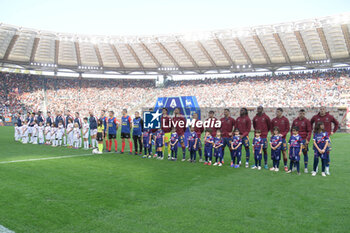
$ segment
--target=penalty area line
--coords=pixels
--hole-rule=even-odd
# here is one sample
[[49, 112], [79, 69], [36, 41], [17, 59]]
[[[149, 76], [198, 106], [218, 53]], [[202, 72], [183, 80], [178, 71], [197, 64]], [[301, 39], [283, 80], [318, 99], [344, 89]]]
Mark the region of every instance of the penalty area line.
[[14, 233], [16, 232], [12, 231], [5, 227], [1, 225], [0, 226], [0, 233]]
[[[23, 162], [39, 161], [44, 160], [51, 160], [56, 159], [71, 158], [76, 157], [89, 156], [94, 155], [91, 153], [89, 154], [81, 154], [71, 155], [61, 156], [51, 157], [41, 158], [37, 158], [21, 160], [5, 161], [0, 162], [0, 164], [16, 163]], [[0, 231], [0, 232], [1, 233], [3, 232]], [[0, 229], [1, 230], [1, 227]]]

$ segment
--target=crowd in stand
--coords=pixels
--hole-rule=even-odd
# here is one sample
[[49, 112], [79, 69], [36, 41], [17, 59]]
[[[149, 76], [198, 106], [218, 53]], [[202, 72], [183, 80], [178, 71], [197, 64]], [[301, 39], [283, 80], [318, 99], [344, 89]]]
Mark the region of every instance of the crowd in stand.
[[29, 111], [64, 109], [74, 109], [87, 116], [89, 110], [112, 109], [116, 112], [120, 112], [124, 108], [134, 111], [146, 106], [153, 107], [157, 97], [164, 96], [196, 96], [200, 107], [239, 107], [243, 106], [292, 107], [314, 107], [321, 106], [334, 107], [343, 106], [348, 107], [350, 103], [350, 87], [349, 70], [345, 69], [336, 69], [338, 70], [319, 71], [311, 73], [288, 74], [250, 77], [240, 77], [182, 81], [168, 81], [164, 88], [156, 88], [154, 80], [119, 80], [105, 79], [101, 80], [95, 79], [67, 79], [52, 77], [38, 76], [26, 74], [0, 73], [0, 114], [10, 116], [19, 111]]

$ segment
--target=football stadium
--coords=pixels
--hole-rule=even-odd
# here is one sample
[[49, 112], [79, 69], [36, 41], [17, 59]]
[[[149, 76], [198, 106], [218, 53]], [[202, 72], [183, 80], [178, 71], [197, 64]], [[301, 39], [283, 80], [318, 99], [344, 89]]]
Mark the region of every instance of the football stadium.
[[0, 35], [0, 233], [29, 232], [109, 232], [307, 232], [350, 232], [350, 159], [347, 147], [350, 141], [350, 7], [349, 1], [226, 1], [170, 1], [166, 4], [157, 0], [144, 1], [46, 1], [1, 1]]

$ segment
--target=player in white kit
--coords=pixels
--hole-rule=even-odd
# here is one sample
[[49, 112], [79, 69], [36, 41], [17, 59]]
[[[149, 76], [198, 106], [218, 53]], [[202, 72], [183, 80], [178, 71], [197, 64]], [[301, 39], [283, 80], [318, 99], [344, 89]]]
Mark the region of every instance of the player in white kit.
[[51, 141], [51, 128], [50, 123], [47, 123], [46, 127], [45, 128], [44, 135], [45, 133], [45, 143], [46, 145], [50, 145], [51, 144], [50, 139]]
[[85, 150], [89, 149], [89, 140], [88, 142], [89, 134], [89, 127], [88, 118], [85, 117], [84, 120], [82, 129], [83, 133], [84, 147]]
[[28, 122], [29, 121], [25, 120], [23, 126], [21, 127], [22, 131], [22, 142], [23, 144], [27, 144], [28, 142]]
[[34, 126], [32, 128], [32, 138], [33, 136], [32, 144], [37, 144], [38, 142], [38, 125], [36, 119], [34, 122]]
[[76, 124], [75, 122], [74, 127], [74, 128], [72, 132], [73, 136], [72, 138], [73, 142], [74, 148], [77, 149], [81, 146], [80, 145], [79, 141], [81, 141], [81, 131], [77, 122]]
[[43, 122], [40, 122], [38, 128], [38, 134], [39, 144], [44, 144], [44, 129], [45, 129], [43, 125]]
[[73, 124], [72, 119], [68, 119], [67, 130], [67, 144], [69, 148], [72, 148], [73, 144], [73, 129], [74, 125]]

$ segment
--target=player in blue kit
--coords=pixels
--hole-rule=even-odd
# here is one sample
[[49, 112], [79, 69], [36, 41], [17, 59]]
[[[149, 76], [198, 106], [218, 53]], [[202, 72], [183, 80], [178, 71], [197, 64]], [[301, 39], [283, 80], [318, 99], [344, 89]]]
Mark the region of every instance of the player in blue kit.
[[151, 142], [152, 134], [150, 129], [144, 129], [144, 131], [142, 133], [142, 138], [141, 136], [143, 146], [144, 148], [144, 156], [141, 158], [152, 158], [152, 153]]
[[170, 138], [170, 143], [171, 155], [171, 159], [174, 161], [178, 160], [177, 159], [178, 144], [178, 140], [179, 138], [177, 133], [176, 132], [176, 128], [173, 128], [172, 131]]
[[290, 163], [290, 167], [287, 173], [291, 173], [294, 165], [296, 167], [298, 175], [300, 175], [300, 158], [302, 151], [303, 140], [301, 136], [299, 134], [299, 129], [297, 126], [293, 126], [295, 127], [292, 127], [292, 134], [289, 141], [289, 145]]
[[222, 161], [223, 155], [222, 157], [223, 151], [223, 140], [221, 136], [221, 130], [217, 130], [216, 133], [216, 137], [214, 139], [214, 147], [213, 145], [214, 151], [214, 155], [216, 159], [216, 162], [212, 165], [214, 166], [219, 165], [217, 166], [222, 166]]
[[121, 153], [124, 153], [125, 145], [125, 139], [128, 139], [130, 152], [129, 153], [129, 154], [133, 154], [132, 153], [133, 144], [132, 143], [130, 134], [132, 126], [132, 121], [131, 117], [127, 115], [127, 109], [123, 109], [122, 112], [121, 125], [121, 130], [122, 146]]
[[251, 167], [253, 168], [251, 169], [256, 169], [261, 170], [262, 150], [263, 151], [264, 141], [260, 136], [261, 134], [261, 130], [256, 130], [255, 132], [255, 136], [253, 140], [252, 147], [253, 145], [254, 153], [255, 165]]
[[157, 159], [163, 160], [163, 153], [164, 137], [164, 133], [162, 129], [158, 129], [155, 134], [154, 137], [155, 144], [157, 156], [158, 156]]
[[279, 170], [279, 165], [281, 157], [282, 145], [283, 141], [283, 137], [281, 136], [279, 128], [276, 125], [273, 129], [273, 135], [272, 135], [270, 140], [271, 154], [271, 158], [273, 162], [273, 167], [269, 169], [271, 170], [269, 171], [274, 171], [278, 172]]
[[314, 147], [313, 145], [314, 151], [314, 162], [312, 176], [316, 176], [319, 159], [320, 158], [321, 158], [322, 166], [322, 176], [326, 176], [325, 170], [329, 157], [328, 159], [329, 154], [327, 153], [328, 149], [329, 141], [329, 136], [327, 132], [325, 130], [325, 126], [323, 122], [318, 122], [315, 127], [315, 129], [313, 141]]
[[190, 127], [190, 134], [188, 138], [188, 142], [187, 143], [190, 154], [190, 162], [195, 163], [196, 159], [197, 143], [198, 142], [197, 133], [194, 131], [194, 127]]
[[204, 149], [205, 161], [204, 165], [209, 165], [209, 167], [212, 163], [212, 155], [213, 151], [214, 139], [212, 135], [211, 134], [211, 129], [207, 129], [205, 133], [205, 138], [204, 142], [205, 144]]
[[[138, 111], [135, 112], [135, 117], [133, 120], [133, 135], [132, 135], [134, 143], [135, 155], [140, 154], [141, 156], [142, 152], [142, 137], [143, 125], [143, 121]], [[139, 151], [139, 153], [137, 152]], [[139, 147], [139, 150], [138, 149]]]
[[240, 131], [236, 128], [233, 133], [235, 133], [234, 134], [231, 140], [231, 167], [237, 168], [241, 167], [240, 166], [239, 162], [241, 161], [241, 155], [242, 143], [242, 139], [240, 135]]
[[116, 118], [115, 116], [114, 118], [114, 111], [109, 111], [109, 117], [107, 120], [107, 124], [108, 142], [108, 146], [109, 146], [107, 151], [110, 152], [111, 150], [112, 144], [112, 140], [114, 141], [115, 151], [117, 154], [117, 141], [116, 136], [118, 128], [118, 122]]

